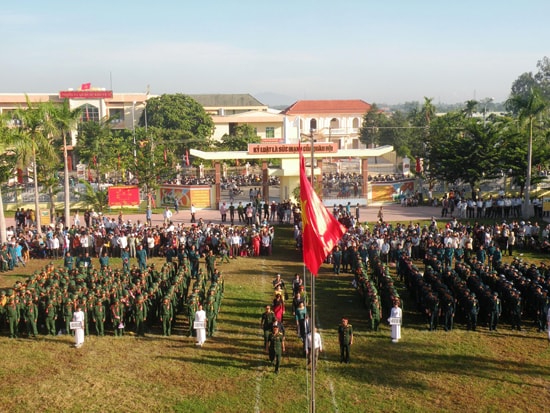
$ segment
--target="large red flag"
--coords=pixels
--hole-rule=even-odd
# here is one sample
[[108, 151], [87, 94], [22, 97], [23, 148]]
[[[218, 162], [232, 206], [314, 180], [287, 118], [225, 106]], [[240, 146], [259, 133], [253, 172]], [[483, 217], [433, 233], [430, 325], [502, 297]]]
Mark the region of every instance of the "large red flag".
[[300, 147], [300, 189], [302, 224], [302, 237], [303, 261], [312, 274], [317, 275], [321, 265], [326, 258], [346, 231], [346, 229], [326, 208], [313, 189], [311, 184], [308, 179], [305, 168], [305, 161]]
[[91, 83], [83, 83], [81, 86], [81, 90], [90, 90], [91, 88]]

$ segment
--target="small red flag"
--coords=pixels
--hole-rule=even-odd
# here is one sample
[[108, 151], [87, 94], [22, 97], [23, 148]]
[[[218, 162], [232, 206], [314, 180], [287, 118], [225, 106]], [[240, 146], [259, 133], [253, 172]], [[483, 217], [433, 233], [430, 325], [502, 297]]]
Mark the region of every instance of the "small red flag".
[[90, 90], [91, 86], [91, 83], [83, 83], [81, 86], [81, 90]]
[[346, 232], [346, 228], [329, 212], [313, 189], [311, 184], [307, 178], [305, 167], [305, 162], [301, 147], [299, 151], [300, 165], [300, 195], [302, 222], [302, 237], [303, 261], [312, 274], [317, 275], [321, 265], [328, 255], [337, 244], [337, 243]]

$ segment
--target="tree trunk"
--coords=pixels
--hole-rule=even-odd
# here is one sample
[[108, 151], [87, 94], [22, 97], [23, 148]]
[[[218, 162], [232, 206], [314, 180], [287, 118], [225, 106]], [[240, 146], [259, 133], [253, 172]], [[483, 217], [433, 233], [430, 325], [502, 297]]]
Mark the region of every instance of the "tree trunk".
[[35, 218], [38, 235], [42, 235], [41, 220], [39, 201], [38, 180], [37, 173], [36, 156], [36, 152], [33, 147], [33, 176], [34, 184], [35, 206]]
[[6, 227], [6, 221], [4, 212], [4, 208], [2, 194], [1, 187], [0, 190], [0, 243], [3, 243], [2, 244], [7, 242]]
[[63, 145], [64, 167], [64, 224], [65, 228], [69, 228], [70, 214], [70, 194], [69, 181], [68, 158], [66, 136], [63, 132]]

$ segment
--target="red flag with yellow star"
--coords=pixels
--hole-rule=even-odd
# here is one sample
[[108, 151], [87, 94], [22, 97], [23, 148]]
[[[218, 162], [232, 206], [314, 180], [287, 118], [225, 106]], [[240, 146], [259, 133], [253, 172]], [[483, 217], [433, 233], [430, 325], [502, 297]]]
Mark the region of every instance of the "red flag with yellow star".
[[312, 274], [317, 275], [320, 267], [323, 262], [333, 249], [347, 230], [327, 209], [317, 195], [307, 177], [305, 166], [305, 162], [301, 148], [299, 153], [300, 159], [300, 195], [302, 222], [302, 237], [303, 261]]

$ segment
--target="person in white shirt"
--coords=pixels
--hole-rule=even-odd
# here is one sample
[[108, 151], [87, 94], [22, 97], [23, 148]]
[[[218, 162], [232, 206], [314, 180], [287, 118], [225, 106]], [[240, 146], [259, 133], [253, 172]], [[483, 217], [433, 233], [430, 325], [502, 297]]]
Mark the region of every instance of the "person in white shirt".
[[79, 327], [74, 329], [75, 345], [76, 348], [80, 348], [84, 342], [84, 332], [85, 332], [84, 328], [85, 316], [82, 310], [80, 305], [78, 305], [77, 310], [73, 313], [73, 317], [72, 322], [77, 322], [81, 325]]
[[203, 323], [201, 328], [195, 328], [196, 334], [197, 345], [202, 347], [202, 346], [206, 340], [206, 323], [207, 319], [206, 314], [201, 304], [198, 305], [198, 310], [196, 311], [194, 320], [196, 324], [197, 323], [201, 322]]
[[389, 319], [391, 326], [391, 338], [393, 343], [397, 343], [401, 338], [401, 329], [402, 311], [399, 305], [399, 300], [395, 300], [394, 305], [391, 310]]
[[307, 365], [311, 364], [312, 358], [312, 352], [313, 354], [313, 368], [317, 369], [316, 368], [318, 363], [319, 353], [323, 352], [322, 340], [317, 328], [314, 329], [313, 338], [311, 332], [307, 334], [306, 343]]
[[172, 216], [172, 213], [168, 207], [166, 207], [164, 212], [163, 214], [164, 222], [165, 224], [169, 224], [171, 220]]

